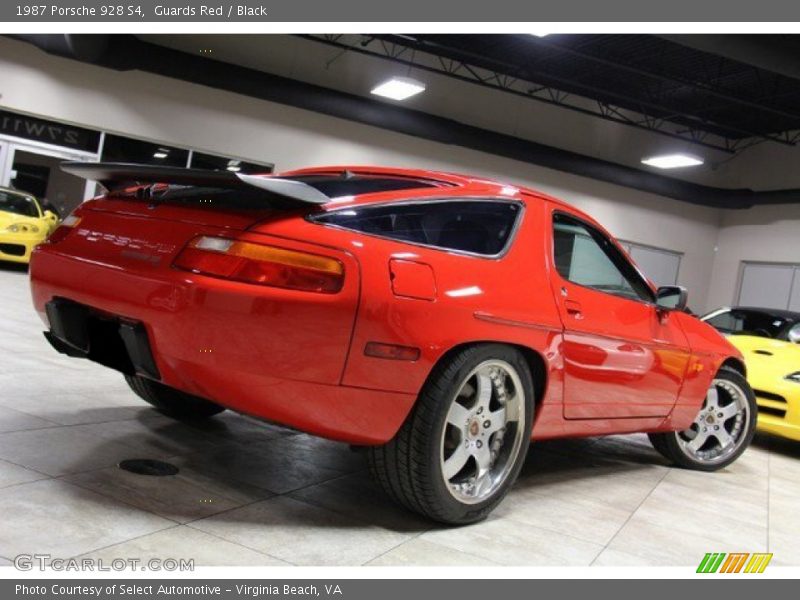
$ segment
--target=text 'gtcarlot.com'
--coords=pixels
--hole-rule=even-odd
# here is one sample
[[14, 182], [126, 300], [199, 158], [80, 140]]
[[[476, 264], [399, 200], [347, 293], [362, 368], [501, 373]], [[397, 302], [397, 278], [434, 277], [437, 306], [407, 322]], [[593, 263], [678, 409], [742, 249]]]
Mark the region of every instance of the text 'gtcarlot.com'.
[[16, 569], [23, 571], [39, 570], [68, 571], [80, 572], [85, 571], [123, 571], [127, 570], [142, 571], [194, 571], [194, 559], [154, 558], [144, 560], [136, 558], [115, 558], [110, 560], [90, 558], [54, 558], [48, 554], [21, 554], [14, 557], [13, 564]]

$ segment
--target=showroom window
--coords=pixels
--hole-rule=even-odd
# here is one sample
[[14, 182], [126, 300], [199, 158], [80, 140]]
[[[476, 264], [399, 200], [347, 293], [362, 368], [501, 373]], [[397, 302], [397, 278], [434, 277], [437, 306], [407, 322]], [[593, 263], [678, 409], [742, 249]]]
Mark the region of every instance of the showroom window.
[[68, 124], [19, 113], [4, 110], [0, 110], [0, 133], [16, 137], [85, 152], [96, 153], [98, 148], [101, 136], [100, 132]]
[[453, 250], [489, 256], [500, 254], [506, 247], [521, 209], [517, 203], [501, 201], [462, 201], [429, 201], [410, 204], [383, 206], [340, 210], [312, 217], [314, 221], [338, 226], [383, 237], [431, 246], [447, 250]]
[[574, 283], [608, 293], [631, 299], [653, 301], [650, 289], [640, 278], [633, 267], [610, 241], [599, 232], [577, 220], [562, 214], [554, 214], [554, 257], [557, 270], [562, 277]]
[[61, 171], [59, 165], [63, 160], [120, 162], [220, 170], [245, 173], [271, 173], [275, 165], [270, 162], [260, 162], [173, 146], [168, 144], [113, 134], [26, 114], [0, 110], [0, 185], [11, 186], [39, 198], [42, 204], [62, 217], [67, 215], [82, 201], [103, 192], [103, 187]]
[[271, 173], [275, 166], [271, 163], [258, 163], [235, 158], [193, 151], [190, 161], [190, 167], [195, 168], [211, 170], [227, 170], [235, 172], [240, 172], [244, 174], [258, 174]]
[[736, 303], [740, 306], [747, 306], [800, 311], [800, 265], [794, 264], [751, 262], [743, 262], [741, 269], [740, 287]]
[[123, 162], [180, 167], [186, 167], [189, 155], [188, 150], [151, 142], [144, 141], [111, 134], [106, 134], [101, 156], [101, 162]]
[[677, 285], [678, 277], [683, 254], [673, 251], [639, 244], [632, 242], [620, 241], [620, 245], [624, 247], [641, 271], [657, 286]]
[[111, 134], [106, 134], [101, 156], [101, 161], [108, 162], [121, 162], [178, 167], [189, 167], [211, 170], [226, 170], [245, 173], [271, 173], [275, 166], [271, 163], [259, 163], [231, 157], [190, 150], [153, 142]]

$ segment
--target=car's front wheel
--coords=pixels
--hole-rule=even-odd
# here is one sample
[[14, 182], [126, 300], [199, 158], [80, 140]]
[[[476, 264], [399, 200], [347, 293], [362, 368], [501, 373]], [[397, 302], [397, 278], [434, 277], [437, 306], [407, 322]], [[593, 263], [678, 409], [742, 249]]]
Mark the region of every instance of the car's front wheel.
[[691, 426], [684, 431], [649, 434], [650, 439], [655, 449], [670, 461], [685, 468], [706, 471], [718, 470], [734, 462], [748, 447], [755, 433], [757, 414], [757, 406], [754, 393], [744, 377], [738, 372], [723, 367], [718, 373], [709, 388], [702, 407]]
[[224, 407], [207, 400], [175, 389], [155, 381], [138, 376], [125, 375], [126, 381], [131, 389], [141, 398], [150, 404], [160, 412], [171, 417], [184, 420], [203, 419], [210, 417], [224, 411]]
[[530, 440], [534, 402], [532, 375], [525, 357], [513, 347], [495, 344], [467, 347], [449, 357], [436, 367], [422, 391], [414, 409], [394, 439], [385, 445], [368, 449], [371, 472], [387, 493], [410, 509], [443, 523], [464, 524], [481, 520], [501, 501], [519, 474]]

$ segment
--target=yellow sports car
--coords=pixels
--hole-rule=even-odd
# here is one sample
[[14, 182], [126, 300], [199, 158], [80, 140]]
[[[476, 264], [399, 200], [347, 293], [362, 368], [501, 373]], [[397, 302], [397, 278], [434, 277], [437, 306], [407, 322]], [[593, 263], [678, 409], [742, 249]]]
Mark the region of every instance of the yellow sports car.
[[726, 336], [744, 354], [747, 370], [747, 378], [753, 389], [759, 408], [758, 429], [795, 440], [800, 441], [800, 313], [782, 310], [746, 307], [718, 309], [701, 318]]
[[32, 249], [38, 244], [45, 240], [49, 234], [58, 224], [58, 218], [52, 211], [43, 210], [36, 198], [23, 192], [6, 188], [0, 188], [0, 261], [8, 261], [18, 263], [28, 263]]

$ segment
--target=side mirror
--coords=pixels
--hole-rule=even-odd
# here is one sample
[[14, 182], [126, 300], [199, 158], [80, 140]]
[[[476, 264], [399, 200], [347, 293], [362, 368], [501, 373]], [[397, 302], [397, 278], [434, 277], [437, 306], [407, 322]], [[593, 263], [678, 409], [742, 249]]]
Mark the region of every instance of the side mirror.
[[800, 343], [800, 322], [791, 327], [788, 333], [788, 340], [793, 343], [797, 344]]
[[663, 286], [657, 289], [656, 298], [656, 305], [659, 309], [668, 310], [677, 310], [682, 311], [686, 308], [688, 300], [688, 291], [683, 286]]
[[49, 220], [53, 222], [57, 222], [57, 216], [53, 212], [49, 210], [45, 210], [44, 213], [44, 217]]

